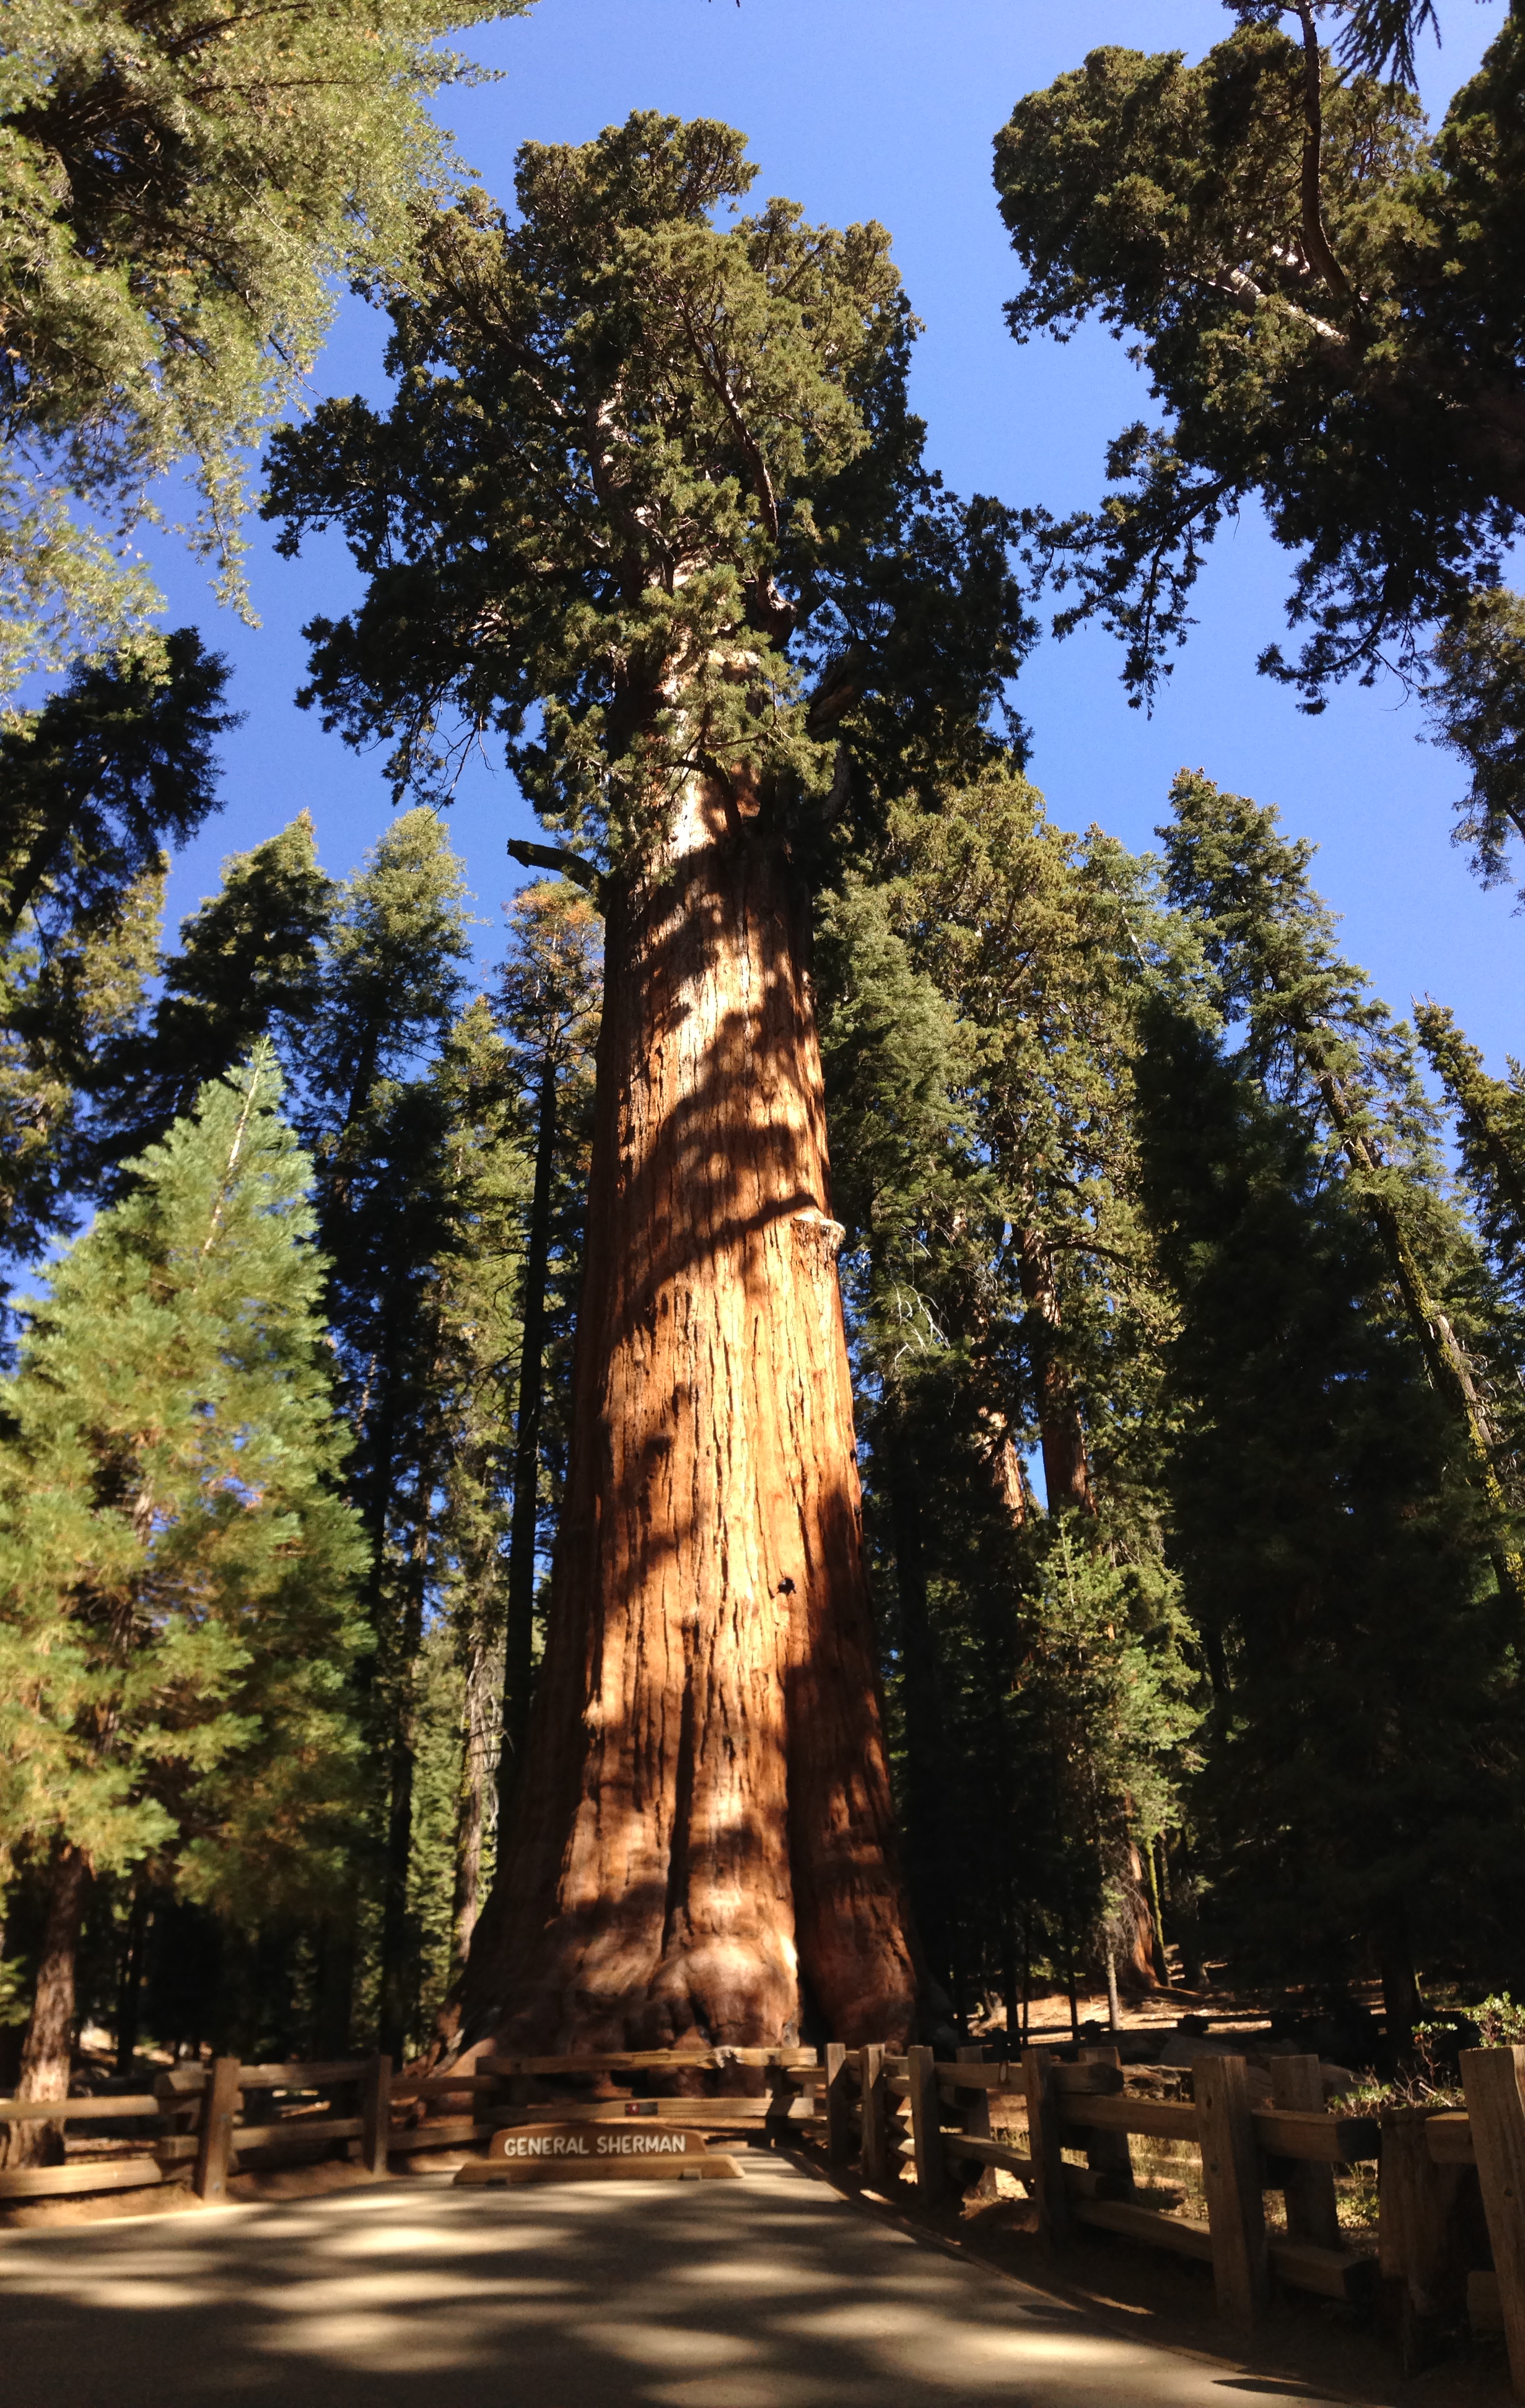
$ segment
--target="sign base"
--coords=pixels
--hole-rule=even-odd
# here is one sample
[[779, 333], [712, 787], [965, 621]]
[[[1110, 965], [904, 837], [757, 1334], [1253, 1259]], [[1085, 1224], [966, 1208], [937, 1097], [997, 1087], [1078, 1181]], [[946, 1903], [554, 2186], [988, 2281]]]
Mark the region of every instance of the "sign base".
[[463, 2165], [454, 2176], [456, 2186], [472, 2186], [587, 2179], [740, 2179], [741, 2170], [732, 2157], [710, 2154], [700, 2134], [691, 2129], [587, 2121], [562, 2125], [520, 2125], [494, 2133], [486, 2158]]

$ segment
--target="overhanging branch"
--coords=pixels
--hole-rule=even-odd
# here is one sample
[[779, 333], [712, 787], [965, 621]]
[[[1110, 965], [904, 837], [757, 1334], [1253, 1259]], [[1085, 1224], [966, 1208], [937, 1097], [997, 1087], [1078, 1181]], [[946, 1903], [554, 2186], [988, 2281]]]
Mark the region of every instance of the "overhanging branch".
[[584, 888], [602, 908], [602, 877], [595, 864], [572, 850], [544, 845], [528, 840], [511, 839], [505, 848], [511, 859], [525, 868], [540, 868], [566, 876]]

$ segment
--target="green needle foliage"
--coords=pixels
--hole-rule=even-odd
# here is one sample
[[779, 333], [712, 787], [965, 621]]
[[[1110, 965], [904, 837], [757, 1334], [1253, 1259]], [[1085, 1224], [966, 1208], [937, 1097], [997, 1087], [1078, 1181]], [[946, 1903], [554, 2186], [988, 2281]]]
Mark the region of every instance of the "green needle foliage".
[[1518, 1304], [1525, 1299], [1525, 1069], [1511, 1056], [1506, 1080], [1489, 1076], [1479, 1051], [1469, 1043], [1448, 1010], [1428, 1001], [1416, 1011], [1419, 1039], [1456, 1113], [1463, 1171], [1503, 1284]]
[[1211, 1923], [1239, 1978], [1308, 1981], [1336, 1994], [1367, 1965], [1381, 1969], [1391, 2032], [1404, 2032], [1416, 2014], [1415, 1965], [1509, 1960], [1519, 1899], [1507, 1833], [1521, 1768], [1515, 1736], [1518, 1607], [1491, 1578], [1486, 1527], [1448, 1401], [1435, 1390], [1354, 1176], [1332, 1174], [1318, 1133], [1297, 1105], [1268, 1094], [1247, 1054], [1226, 1054], [1221, 1033], [1158, 999], [1141, 1062], [1145, 1193], [1181, 1316], [1166, 1359], [1176, 1429], [1168, 1469], [1173, 1557], [1212, 1676], [1213, 1707], [1193, 1799], [1201, 1856], [1212, 1866]]
[[137, 1033], [149, 981], [156, 970], [165, 872], [162, 858], [136, 881], [92, 896], [88, 909], [60, 924], [43, 896], [44, 925], [33, 914], [0, 953], [0, 1258], [14, 1267], [33, 1261], [50, 1241], [76, 1227], [79, 1204], [96, 1189], [103, 1125], [103, 1068]]
[[335, 906], [335, 887], [318, 866], [313, 822], [305, 810], [276, 836], [223, 864], [223, 887], [182, 924], [180, 949], [165, 964], [163, 988], [146, 1023], [103, 1054], [99, 1073], [104, 1111], [115, 1125], [99, 1141], [105, 1160], [115, 1163], [162, 1136], [172, 1121], [190, 1110], [202, 1084], [228, 1073], [262, 1038], [275, 1036], [290, 1068], [296, 1065], [303, 1037], [317, 1016], [323, 994], [322, 951]]
[[1432, 139], [1405, 84], [1378, 79], [1390, 62], [1407, 75], [1423, 7], [1341, 7], [1344, 68], [1318, 47], [1314, 12], [1249, 0], [1237, 31], [1200, 62], [1109, 47], [1018, 106], [995, 146], [1001, 211], [1029, 280], [1008, 311], [1017, 339], [1097, 318], [1133, 341], [1167, 418], [1120, 432], [1107, 457], [1114, 492], [1100, 509], [1057, 523], [1040, 510], [1029, 520], [1037, 563], [1079, 592], [1056, 623], [1063, 630], [1097, 613], [1124, 638], [1131, 698], [1147, 700], [1184, 634], [1203, 551], [1221, 523], [1253, 496], [1265, 506], [1275, 539], [1300, 557], [1288, 613], [1307, 638], [1295, 658], [1269, 645], [1259, 664], [1317, 710], [1334, 680], [1438, 671], [1432, 689], [1442, 731], [1475, 770], [1464, 819], [1485, 871], [1497, 871], [1509, 837], [1525, 832], [1525, 789], [1518, 773], [1519, 606], [1502, 589], [1503, 554], [1525, 507], [1519, 470], [1525, 168], [1519, 105], [1525, 20], [1515, 8], [1474, 80], [1458, 93]]
[[353, 1742], [344, 1709], [345, 1669], [362, 1639], [353, 1601], [361, 1557], [355, 1518], [334, 1490], [348, 1441], [333, 1412], [319, 1310], [324, 1267], [313, 1247], [309, 1167], [279, 1114], [280, 1076], [267, 1044], [232, 1079], [203, 1089], [194, 1113], [134, 1166], [137, 1186], [62, 1258], [26, 1334], [20, 1371], [7, 1385], [0, 1475], [0, 1840], [35, 1855], [65, 1842], [105, 1872], [151, 1857], [161, 1872], [235, 1916], [323, 1895], [341, 1879], [335, 1815], [353, 1779]]
[[355, 745], [390, 738], [397, 786], [446, 794], [466, 750], [493, 734], [542, 817], [620, 863], [640, 859], [683, 780], [697, 769], [787, 810], [813, 796], [821, 820], [843, 734], [903, 785], [902, 752], [956, 723], [972, 746], [1027, 635], [1006, 567], [1007, 520], [994, 505], [954, 506], [920, 465], [921, 428], [904, 407], [909, 320], [882, 227], [813, 228], [783, 200], [728, 223], [756, 173], [730, 128], [640, 113], [580, 149], [526, 145], [519, 156], [516, 221], [475, 196], [437, 218], [424, 249], [419, 292], [393, 302], [395, 402], [384, 415], [358, 399], [324, 404], [309, 428], [276, 437], [267, 506], [292, 552], [308, 531], [338, 523], [368, 582], [351, 618], [312, 623], [314, 681], [307, 697]]
[[[1173, 1827], [1194, 1721], [1189, 1641], [1163, 1560], [1160, 1347], [1173, 1316], [1139, 1206], [1134, 1085], [1140, 945], [1159, 955], [1162, 920], [1136, 866], [1095, 832], [1082, 843], [1049, 824], [1037, 794], [1009, 764], [942, 795], [938, 812], [895, 805], [869, 875], [851, 876], [825, 908], [818, 956], [836, 1207], [849, 1226], [843, 1258], [867, 1439], [870, 1527], [888, 1609], [887, 1677], [911, 1880], [928, 1958], [962, 2008], [976, 1986], [1005, 1997], [1013, 2031], [1035, 1964], [1070, 1975], [1111, 1946], [1130, 1971], [1152, 1954], [1138, 1851]], [[1032, 1458], [1045, 1465], [1047, 1511], [1036, 1493]]]
[[325, 929], [322, 1006], [305, 1064], [320, 1160], [334, 1164], [328, 1182], [343, 1183], [341, 1164], [348, 1135], [357, 1128], [378, 1082], [395, 1078], [439, 1040], [450, 1025], [463, 984], [460, 966], [470, 955], [464, 872], [436, 812], [423, 808], [397, 816], [372, 849], [360, 874], [333, 897]]
[[471, 73], [436, 43], [451, 30], [520, 11], [525, 0], [309, 0], [272, 11], [239, 1], [211, 16], [180, 0], [9, 0], [0, 38], [0, 409], [5, 449], [0, 454], [0, 686], [137, 631], [158, 598], [120, 541], [149, 507], [148, 487], [177, 463], [191, 462], [202, 503], [196, 547], [221, 559], [225, 591], [237, 593], [246, 453], [300, 388], [345, 280], [407, 273], [421, 209], [458, 181], [447, 141], [426, 108], [439, 89]]
[[45, 893], [51, 916], [97, 910], [129, 882], [156, 867], [162, 846], [186, 843], [217, 804], [214, 741], [239, 722], [222, 709], [227, 663], [206, 652], [194, 629], [180, 629], [152, 650], [105, 662], [77, 665], [65, 687], [36, 712], [11, 715], [0, 728], [0, 875], [7, 892], [0, 930], [7, 938]]
[[1500, 1422], [1485, 1398], [1468, 1340], [1488, 1340], [1488, 1302], [1476, 1293], [1482, 1262], [1441, 1177], [1435, 1112], [1417, 1078], [1411, 1032], [1368, 994], [1365, 976], [1340, 957], [1333, 945], [1333, 920], [1307, 878], [1314, 847], [1284, 839], [1274, 811], [1221, 791], [1201, 773], [1181, 772], [1172, 789], [1173, 822], [1164, 830], [1168, 893], [1195, 924], [1224, 1011], [1243, 1023], [1244, 1060], [1271, 1094], [1302, 1106], [1342, 1159], [1351, 1203], [1363, 1212], [1386, 1259], [1395, 1296], [1468, 1454], [1478, 1491], [1494, 1521], [1499, 1581], [1525, 1605], [1525, 1573], [1512, 1529], [1511, 1501], [1500, 1473]]

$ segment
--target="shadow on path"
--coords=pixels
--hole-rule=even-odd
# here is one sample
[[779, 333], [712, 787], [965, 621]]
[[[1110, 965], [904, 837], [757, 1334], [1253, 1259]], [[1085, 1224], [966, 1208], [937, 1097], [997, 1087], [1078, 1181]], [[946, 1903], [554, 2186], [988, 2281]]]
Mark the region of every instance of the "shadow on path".
[[31, 2408], [175, 2408], [175, 2403], [269, 2401], [286, 2408], [925, 2408], [1006, 2401], [1031, 2408], [1230, 2408], [1237, 2400], [1316, 2401], [1332, 2395], [1248, 2376], [1117, 2337], [1073, 2308], [909, 2238], [783, 2160], [743, 2157], [744, 2180], [714, 2184], [550, 2185], [483, 2192], [417, 2178], [310, 2200], [0, 2237], [0, 2373], [6, 2396]]

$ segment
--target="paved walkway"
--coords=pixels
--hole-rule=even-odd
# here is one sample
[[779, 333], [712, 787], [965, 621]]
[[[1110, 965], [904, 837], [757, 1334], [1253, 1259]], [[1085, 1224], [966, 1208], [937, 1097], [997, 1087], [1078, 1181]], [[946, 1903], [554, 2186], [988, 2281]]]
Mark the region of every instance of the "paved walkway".
[[25, 2408], [177, 2408], [177, 2403], [277, 2402], [283, 2408], [1229, 2408], [1331, 2397], [1146, 2347], [1116, 2336], [1068, 2306], [910, 2238], [781, 2159], [744, 2159], [745, 2180], [729, 2184], [557, 2185], [482, 2192], [418, 2178], [301, 2200], [0, 2236], [0, 2391]]

